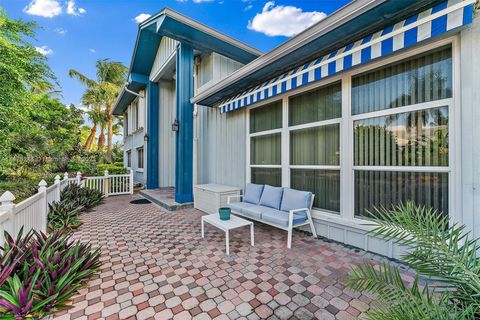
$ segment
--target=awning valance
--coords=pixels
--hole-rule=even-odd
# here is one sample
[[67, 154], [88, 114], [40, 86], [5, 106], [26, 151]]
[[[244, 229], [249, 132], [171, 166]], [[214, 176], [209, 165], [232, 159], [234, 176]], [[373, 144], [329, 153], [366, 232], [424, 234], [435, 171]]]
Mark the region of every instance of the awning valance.
[[474, 5], [475, 0], [450, 0], [415, 15], [348, 45], [340, 49], [294, 69], [230, 98], [219, 105], [222, 113], [233, 111], [250, 105], [322, 79], [348, 69], [371, 61], [375, 59], [388, 56], [395, 52], [448, 32], [471, 23], [473, 19]]

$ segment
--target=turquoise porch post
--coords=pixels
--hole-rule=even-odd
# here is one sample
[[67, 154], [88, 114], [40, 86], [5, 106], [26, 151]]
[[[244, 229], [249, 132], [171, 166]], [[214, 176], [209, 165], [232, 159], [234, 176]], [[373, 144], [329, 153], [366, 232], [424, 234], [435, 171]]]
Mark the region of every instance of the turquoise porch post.
[[179, 123], [179, 129], [176, 133], [176, 155], [175, 200], [179, 203], [193, 202], [193, 110], [193, 106], [190, 102], [190, 99], [193, 95], [194, 91], [193, 72], [194, 54], [192, 46], [181, 42], [177, 47], [176, 68], [176, 116]]
[[147, 134], [148, 138], [147, 145], [147, 172], [146, 170], [147, 189], [155, 189], [159, 187], [159, 156], [158, 152], [159, 126], [159, 93], [158, 84], [154, 82], [148, 81], [147, 86]]

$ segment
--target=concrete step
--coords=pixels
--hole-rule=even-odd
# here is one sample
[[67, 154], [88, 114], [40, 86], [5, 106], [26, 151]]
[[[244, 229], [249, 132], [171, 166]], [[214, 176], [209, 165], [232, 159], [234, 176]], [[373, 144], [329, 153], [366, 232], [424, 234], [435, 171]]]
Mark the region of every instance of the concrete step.
[[139, 194], [145, 198], [156, 204], [161, 207], [169, 211], [176, 211], [186, 209], [193, 208], [193, 202], [185, 203], [179, 203], [175, 202], [174, 196], [171, 192], [167, 192], [161, 189], [147, 190], [140, 190]]

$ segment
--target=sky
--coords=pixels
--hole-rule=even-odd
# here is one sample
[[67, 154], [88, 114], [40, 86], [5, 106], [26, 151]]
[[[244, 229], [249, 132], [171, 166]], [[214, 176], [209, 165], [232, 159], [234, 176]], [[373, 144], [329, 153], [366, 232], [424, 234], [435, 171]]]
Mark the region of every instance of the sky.
[[40, 27], [33, 43], [41, 53], [47, 56], [49, 64], [59, 81], [62, 92], [61, 100], [66, 104], [72, 103], [80, 107], [80, 100], [84, 87], [75, 79], [68, 78], [68, 69], [75, 69], [93, 78], [95, 77], [95, 61], [106, 58], [129, 65], [138, 29], [138, 22], [168, 7], [265, 52], [272, 49], [349, 2], [348, 0], [280, 0], [276, 1], [246, 0], [0, 0], [0, 5], [7, 13], [9, 17], [26, 21], [35, 21]]

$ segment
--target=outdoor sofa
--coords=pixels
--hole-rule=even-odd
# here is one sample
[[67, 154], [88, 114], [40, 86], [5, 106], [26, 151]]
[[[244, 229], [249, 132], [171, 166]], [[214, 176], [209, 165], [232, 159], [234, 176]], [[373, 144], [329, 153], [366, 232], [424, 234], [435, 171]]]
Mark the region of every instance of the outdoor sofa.
[[[287, 248], [291, 248], [292, 232], [293, 228], [303, 226], [308, 224], [315, 239], [317, 236], [311, 215], [311, 209], [313, 204], [314, 196], [311, 192], [301, 191], [289, 188], [275, 187], [267, 185], [248, 184], [245, 189], [244, 195], [229, 196], [227, 199], [228, 206], [233, 214], [239, 215], [244, 217], [270, 225], [280, 229], [288, 231]], [[232, 199], [244, 200], [240, 202], [233, 202]]]

